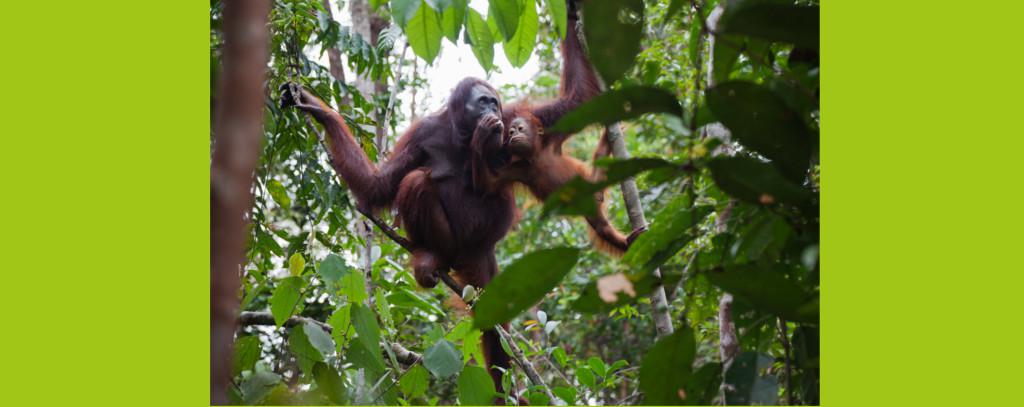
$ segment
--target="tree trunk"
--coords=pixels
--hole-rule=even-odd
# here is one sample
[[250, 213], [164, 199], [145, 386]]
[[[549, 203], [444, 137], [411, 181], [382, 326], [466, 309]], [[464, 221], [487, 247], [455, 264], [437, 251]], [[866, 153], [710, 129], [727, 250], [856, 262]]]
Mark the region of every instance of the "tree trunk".
[[267, 64], [269, 35], [267, 25], [270, 8], [269, 0], [228, 0], [224, 7], [224, 25], [223, 68], [217, 92], [218, 100], [214, 117], [214, 149], [211, 162], [210, 257], [211, 261], [210, 368], [210, 403], [216, 405], [228, 404], [227, 391], [231, 373], [233, 340], [239, 301], [240, 269], [245, 259], [248, 217], [252, 204], [252, 186], [253, 174], [259, 158], [262, 134], [265, 72]]
[[[329, 68], [329, 72], [334, 79], [341, 83], [345, 83], [345, 76], [340, 51], [336, 46], [332, 46], [327, 49]], [[322, 4], [330, 20], [334, 19], [332, 7], [330, 0], [322, 0]], [[347, 93], [346, 93], [342, 101], [343, 104], [349, 104], [351, 99]]]

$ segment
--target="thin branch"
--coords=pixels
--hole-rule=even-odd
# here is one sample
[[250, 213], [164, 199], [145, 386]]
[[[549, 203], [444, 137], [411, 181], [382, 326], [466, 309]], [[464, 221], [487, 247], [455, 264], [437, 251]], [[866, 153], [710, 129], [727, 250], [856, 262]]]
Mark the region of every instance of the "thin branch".
[[779, 331], [781, 342], [783, 346], [785, 354], [785, 390], [787, 402], [787, 405], [795, 405], [794, 398], [792, 391], [792, 384], [791, 380], [792, 376], [791, 351], [791, 347], [788, 337], [787, 327], [785, 321], [781, 318], [777, 318], [777, 324]]
[[509, 333], [499, 324], [494, 326], [494, 328], [508, 345], [512, 352], [512, 357], [522, 368], [533, 385], [541, 388], [541, 389], [553, 404], [561, 406], [566, 403], [555, 396], [548, 385], [543, 381], [532, 364], [528, 361], [520, 348], [515, 344], [513, 339]]

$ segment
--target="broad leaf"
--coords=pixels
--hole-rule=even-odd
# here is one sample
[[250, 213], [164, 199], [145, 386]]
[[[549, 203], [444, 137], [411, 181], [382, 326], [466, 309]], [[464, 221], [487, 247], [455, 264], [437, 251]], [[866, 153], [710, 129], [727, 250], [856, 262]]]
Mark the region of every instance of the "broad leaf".
[[695, 372], [692, 374], [685, 387], [685, 393], [686, 397], [684, 401], [686, 405], [711, 405], [714, 398], [718, 395], [722, 378], [722, 365], [717, 362], [711, 362], [703, 365]]
[[247, 405], [252, 405], [256, 404], [269, 394], [272, 389], [281, 381], [281, 377], [275, 373], [269, 372], [256, 372], [242, 382], [241, 389], [243, 400]]
[[715, 40], [713, 52], [713, 76], [715, 83], [720, 83], [724, 82], [728, 79], [739, 56], [744, 43], [743, 37], [734, 35], [729, 35], [721, 34]]
[[322, 362], [316, 362], [313, 367], [313, 376], [318, 388], [333, 404], [340, 405], [346, 405], [346, 398], [345, 383], [339, 372], [335, 369]]
[[365, 286], [365, 280], [363, 274], [359, 272], [352, 271], [344, 275], [340, 282], [341, 286], [341, 292], [348, 297], [348, 302], [355, 304], [364, 302], [368, 297]]
[[597, 206], [594, 194], [611, 185], [619, 183], [641, 172], [657, 169], [671, 169], [680, 165], [658, 158], [634, 158], [625, 160], [601, 160], [597, 164], [606, 168], [604, 180], [597, 182], [589, 182], [579, 177], [574, 178], [548, 196], [544, 203], [542, 217], [554, 215], [577, 215], [586, 216], [596, 214]]
[[748, 263], [723, 267], [710, 270], [705, 274], [709, 281], [724, 290], [750, 303], [758, 309], [777, 314], [787, 320], [818, 323], [816, 302], [813, 296], [807, 293], [794, 282], [786, 278], [784, 265], [778, 264], [770, 266], [761, 265], [756, 263]]
[[506, 57], [512, 66], [520, 68], [528, 61], [536, 44], [536, 40], [538, 28], [538, 15], [536, 10], [536, 6], [533, 0], [527, 0], [518, 22], [518, 28], [512, 38], [503, 44]]
[[232, 374], [236, 376], [247, 370], [253, 370], [256, 363], [259, 359], [261, 355], [261, 344], [258, 336], [254, 335], [244, 336], [237, 339], [235, 343]]
[[773, 358], [754, 352], [743, 352], [735, 358], [725, 374], [726, 389], [725, 394], [727, 405], [775, 405], [778, 401], [778, 381], [774, 375], [762, 375], [761, 372], [772, 366]]
[[463, 369], [459, 376], [457, 381], [458, 395], [458, 399], [461, 405], [466, 406], [479, 406], [492, 405], [495, 399], [496, 391], [493, 380], [488, 372], [483, 367], [466, 365]]
[[301, 253], [296, 252], [290, 257], [288, 261], [290, 274], [293, 276], [300, 276], [305, 268], [305, 260]]
[[380, 328], [375, 316], [371, 310], [362, 304], [352, 304], [351, 311], [351, 320], [355, 328], [357, 334], [357, 338], [369, 351], [380, 351]]
[[522, 11], [520, 0], [489, 0], [489, 14], [494, 17], [498, 30], [506, 41], [511, 40], [516, 33]]
[[692, 201], [685, 193], [677, 196], [662, 209], [649, 226], [648, 230], [636, 239], [623, 257], [623, 262], [629, 264], [645, 273], [649, 272], [663, 263], [680, 250], [691, 240], [696, 237], [696, 228], [713, 209], [709, 206], [692, 207]]
[[415, 53], [422, 58], [430, 65], [440, 52], [442, 35], [440, 15], [429, 6], [423, 3], [409, 21], [405, 29], [409, 43]]
[[804, 205], [811, 197], [811, 193], [793, 183], [777, 171], [774, 166], [757, 160], [753, 158], [736, 156], [737, 157], [719, 157], [711, 160], [708, 164], [715, 182], [723, 191], [738, 199], [755, 204], [768, 205], [781, 202], [797, 205]]
[[819, 49], [819, 7], [749, 1], [723, 15], [718, 27], [721, 32], [727, 33], [747, 35], [772, 41], [785, 42], [813, 49]]
[[564, 37], [568, 31], [567, 26], [568, 25], [567, 18], [566, 2], [562, 0], [545, 0], [546, 5], [552, 20], [554, 23], [556, 31], [560, 39]]
[[362, 341], [351, 341], [347, 352], [344, 355], [347, 361], [351, 363], [358, 368], [363, 368], [374, 377], [384, 372], [386, 369], [381, 351], [379, 346], [369, 350]]
[[290, 349], [303, 372], [307, 374], [312, 374], [312, 368], [315, 363], [325, 361], [324, 357], [316, 347], [312, 345], [304, 329], [299, 325], [290, 330], [288, 340]]
[[677, 330], [672, 334], [657, 341], [647, 352], [643, 358], [639, 376], [640, 382], [639, 386], [644, 395], [644, 404], [655, 405], [676, 405], [683, 404], [686, 386], [691, 377], [692, 366], [696, 352], [696, 344], [693, 331], [688, 325]]
[[733, 137], [743, 145], [769, 158], [791, 181], [802, 182], [808, 167], [811, 153], [811, 139], [807, 128], [799, 114], [788, 107], [784, 100], [777, 95], [768, 87], [744, 81], [730, 81], [719, 84], [706, 92], [707, 103], [714, 114], [731, 132]]
[[445, 37], [454, 44], [457, 44], [458, 38], [464, 22], [467, 8], [467, 0], [453, 0], [452, 5], [450, 6], [441, 13], [441, 21], [442, 31]]
[[270, 302], [271, 311], [277, 326], [279, 327], [292, 316], [296, 309], [302, 303], [302, 290], [304, 283], [303, 279], [299, 277], [289, 277], [280, 281], [274, 291], [271, 297]]
[[420, 7], [422, 0], [391, 0], [390, 4], [391, 13], [394, 20], [398, 25], [404, 29], [416, 13], [417, 9]]
[[580, 249], [563, 247], [536, 251], [525, 255], [495, 277], [478, 300], [474, 308], [475, 313], [474, 326], [482, 330], [489, 329], [497, 324], [506, 322], [537, 302], [564, 278], [576, 263]]
[[417, 364], [402, 376], [399, 382], [399, 387], [406, 399], [412, 399], [424, 395], [429, 385], [429, 371], [421, 365]]
[[644, 0], [622, 0], [620, 1], [597, 1], [587, 2], [582, 11], [584, 16], [584, 32], [589, 50], [590, 61], [605, 81], [609, 85], [621, 78], [632, 66], [636, 57], [640, 53], [644, 22]]
[[453, 344], [447, 340], [441, 339], [425, 352], [423, 356], [423, 363], [425, 367], [439, 379], [444, 379], [459, 371], [462, 367], [462, 357]]
[[306, 335], [311, 345], [325, 357], [333, 354], [335, 350], [335, 345], [330, 335], [321, 326], [307, 322], [302, 325], [302, 329]]
[[336, 344], [336, 349], [340, 352], [354, 334], [355, 330], [351, 322], [351, 304], [346, 304], [337, 308], [332, 314], [327, 322], [332, 328], [331, 336]]
[[452, 4], [454, 0], [425, 0], [426, 3], [433, 9], [439, 13], [447, 10]]
[[576, 133], [591, 124], [600, 123], [606, 125], [639, 117], [648, 113], [669, 113], [681, 117], [683, 112], [676, 98], [670, 93], [660, 88], [648, 86], [630, 86], [603, 93], [584, 103], [564, 116], [548, 130], [552, 132], [565, 133]]
[[466, 25], [466, 31], [472, 51], [483, 68], [488, 72], [494, 69], [493, 61], [494, 55], [494, 38], [487, 23], [480, 14], [471, 8], [467, 8]]

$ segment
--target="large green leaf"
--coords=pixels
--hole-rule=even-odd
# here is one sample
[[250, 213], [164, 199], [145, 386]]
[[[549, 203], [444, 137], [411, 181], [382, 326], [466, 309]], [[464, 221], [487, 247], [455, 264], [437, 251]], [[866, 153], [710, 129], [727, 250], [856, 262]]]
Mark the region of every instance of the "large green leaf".
[[462, 367], [462, 357], [453, 344], [447, 340], [442, 339], [435, 342], [435, 344], [426, 351], [423, 356], [423, 364], [429, 370], [439, 379], [444, 379], [459, 371]]
[[583, 8], [585, 37], [588, 45], [590, 61], [605, 81], [609, 85], [622, 77], [632, 66], [636, 57], [640, 53], [644, 22], [644, 0], [622, 0], [620, 1], [590, 1]]
[[238, 375], [242, 372], [248, 370], [252, 370], [261, 355], [261, 344], [258, 336], [254, 335], [244, 336], [238, 338], [235, 343], [233, 363], [233, 375]]
[[417, 364], [402, 376], [399, 382], [399, 387], [406, 399], [412, 399], [424, 395], [429, 385], [429, 372], [421, 365]]
[[755, 352], [743, 352], [735, 358], [725, 374], [726, 391], [725, 389], [726, 405], [775, 405], [778, 401], [778, 381], [776, 377], [771, 375], [764, 375], [760, 373], [771, 367], [773, 362], [771, 357]]
[[362, 303], [369, 297], [366, 291], [364, 275], [360, 272], [353, 271], [344, 275], [340, 282], [342, 294], [346, 295], [349, 302], [354, 304], [358, 303]]
[[564, 116], [548, 130], [552, 132], [565, 133], [576, 133], [591, 124], [600, 123], [605, 125], [638, 117], [648, 113], [668, 113], [682, 117], [683, 112], [676, 98], [670, 93], [660, 88], [648, 86], [630, 86], [603, 93], [584, 103]]
[[264, 398], [277, 384], [281, 382], [281, 377], [275, 373], [269, 372], [256, 372], [242, 382], [241, 389], [243, 400], [247, 405], [252, 405], [256, 404]]
[[503, 44], [505, 54], [511, 65], [518, 68], [522, 67], [529, 59], [536, 44], [536, 40], [538, 28], [538, 16], [535, 3], [531, 0], [527, 0], [518, 22], [518, 28], [512, 38]]
[[536, 251], [525, 255], [495, 277], [481, 296], [474, 307], [475, 314], [474, 327], [483, 330], [489, 329], [497, 324], [506, 322], [537, 302], [564, 278], [576, 263], [579, 255], [579, 249], [562, 247]]
[[713, 52], [713, 76], [715, 83], [721, 83], [727, 81], [741, 52], [744, 41], [743, 37], [735, 35], [729, 35], [721, 34], [715, 40]]
[[422, 58], [430, 65], [440, 52], [442, 35], [440, 15], [429, 6], [424, 3], [422, 3], [405, 28], [409, 43], [415, 53]]
[[318, 352], [325, 357], [332, 355], [335, 350], [335, 345], [330, 335], [322, 328], [319, 325], [308, 322], [302, 324], [302, 329], [306, 335], [310, 343]]
[[718, 395], [722, 378], [722, 365], [717, 362], [711, 362], [703, 365], [695, 372], [691, 376], [686, 385], [685, 390], [686, 397], [684, 401], [686, 405], [711, 405], [714, 398]]
[[348, 340], [352, 338], [355, 330], [351, 322], [351, 303], [346, 303], [335, 310], [327, 322], [332, 328], [331, 336], [336, 345], [336, 349], [340, 352], [347, 343]]
[[374, 377], [384, 372], [386, 369], [381, 351], [379, 346], [372, 349], [367, 348], [363, 341], [351, 341], [347, 352], [345, 354], [346, 360], [358, 368], [363, 368]]
[[546, 5], [552, 20], [554, 22], [556, 31], [560, 39], [564, 37], [568, 31], [567, 28], [568, 23], [567, 18], [566, 2], [563, 0], [545, 0]]
[[683, 400], [680, 395], [685, 393], [686, 386], [691, 376], [692, 366], [696, 352], [696, 344], [693, 331], [689, 326], [683, 326], [672, 334], [657, 341], [644, 356], [640, 370], [639, 386], [644, 395], [644, 404], [655, 405], [676, 405], [683, 404]]
[[586, 216], [595, 214], [598, 209], [593, 195], [610, 185], [617, 184], [641, 172], [657, 169], [671, 169], [680, 165], [658, 158], [632, 158], [634, 159], [620, 160], [609, 159], [599, 161], [597, 165], [605, 167], [605, 179], [599, 182], [589, 182], [579, 177], [574, 178], [548, 196], [544, 203], [542, 216], [561, 215], [575, 215]]
[[390, 2], [391, 13], [394, 20], [398, 25], [404, 29], [416, 13], [417, 9], [420, 7], [422, 0], [391, 0]]
[[288, 263], [289, 267], [289, 271], [292, 276], [300, 276], [305, 268], [305, 260], [301, 253], [296, 252], [289, 258]]
[[325, 361], [324, 357], [321, 353], [311, 342], [305, 330], [301, 326], [297, 326], [290, 330], [288, 341], [290, 349], [303, 372], [307, 374], [312, 374], [312, 368], [315, 363]]
[[458, 395], [458, 399], [461, 405], [466, 406], [481, 406], [492, 405], [495, 399], [496, 391], [493, 380], [484, 367], [466, 365], [463, 369], [459, 376], [457, 381]]
[[747, 35], [772, 41], [785, 42], [814, 49], [819, 49], [819, 7], [798, 5], [748, 1], [743, 3], [734, 10], [730, 10], [724, 15], [719, 23], [719, 31], [726, 33]]
[[624, 262], [645, 273], [659, 266], [684, 247], [686, 243], [696, 237], [696, 228], [713, 209], [709, 206], [692, 207], [692, 201], [685, 193], [677, 196], [662, 209], [649, 226], [648, 230], [636, 239], [623, 257]]
[[358, 340], [362, 342], [367, 349], [373, 351], [375, 350], [380, 351], [380, 328], [375, 316], [371, 310], [362, 304], [352, 304], [351, 311], [351, 319], [356, 331]]
[[760, 153], [771, 160], [789, 179], [798, 182], [802, 181], [808, 168], [811, 152], [811, 139], [807, 128], [799, 114], [789, 108], [783, 99], [777, 95], [769, 87], [745, 81], [730, 81], [719, 84], [706, 92], [707, 103], [714, 114], [731, 132], [732, 136], [745, 146]]
[[516, 33], [522, 11], [520, 0], [489, 0], [489, 14], [493, 16], [498, 28], [505, 41], [511, 40]]
[[426, 3], [432, 8], [439, 13], [447, 10], [452, 4], [454, 0], [425, 0]]
[[274, 291], [271, 297], [270, 302], [271, 311], [277, 326], [279, 327], [292, 316], [297, 307], [302, 303], [302, 289], [305, 281], [300, 277], [289, 277], [280, 281]]
[[443, 33], [448, 40], [456, 44], [465, 19], [467, 4], [467, 0], [453, 0], [452, 4], [441, 13], [441, 24]]
[[708, 164], [715, 182], [723, 191], [736, 198], [750, 203], [768, 205], [779, 202], [800, 205], [805, 203], [811, 198], [811, 193], [791, 182], [776, 170], [774, 166], [749, 157], [734, 156], [736, 157], [718, 157], [711, 160]]
[[330, 284], [338, 283], [350, 270], [341, 257], [332, 253], [325, 257], [321, 262], [317, 270], [317, 273], [324, 282]]
[[467, 8], [466, 31], [471, 47], [473, 53], [485, 71], [490, 71], [495, 68], [493, 64], [494, 52], [494, 38], [487, 23], [480, 14], [471, 8]]
[[706, 274], [709, 281], [724, 290], [750, 303], [758, 309], [777, 314], [788, 320], [804, 322], [818, 322], [817, 310], [814, 297], [806, 292], [795, 282], [787, 279], [784, 265], [778, 264], [768, 266], [755, 263], [747, 263], [716, 268], [709, 270]]
[[316, 362], [313, 367], [313, 376], [318, 388], [334, 405], [346, 405], [346, 398], [345, 383], [339, 372], [335, 369], [322, 362]]

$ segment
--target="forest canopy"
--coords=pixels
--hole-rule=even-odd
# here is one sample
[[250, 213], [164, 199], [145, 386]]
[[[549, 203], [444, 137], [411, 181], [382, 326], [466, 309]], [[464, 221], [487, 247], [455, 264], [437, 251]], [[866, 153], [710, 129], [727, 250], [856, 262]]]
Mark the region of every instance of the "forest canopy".
[[[506, 0], [273, 0], [270, 8], [262, 139], [251, 187], [254, 203], [246, 212], [245, 256], [237, 298], [239, 326], [233, 336], [227, 401], [232, 404], [491, 405], [497, 398], [509, 404], [558, 405], [819, 405], [819, 30], [817, 1], [771, 0], [622, 1]], [[527, 83], [492, 83], [503, 102], [550, 99], [559, 95], [560, 43], [568, 35], [580, 36], [603, 92], [568, 113], [546, 131], [574, 133], [564, 153], [603, 171], [604, 179], [574, 178], [542, 202], [517, 192], [518, 223], [496, 248], [499, 274], [486, 288], [419, 287], [409, 265], [409, 253], [381, 228], [398, 223], [388, 210], [377, 225], [357, 208], [356, 199], [332, 167], [321, 126], [296, 109], [282, 108], [276, 90], [293, 83], [314, 93], [337, 110], [368, 158], [382, 162], [406, 127], [425, 116], [423, 96], [439, 72], [430, 68], [444, 52], [468, 48], [489, 79], [535, 60], [539, 69]], [[605, 188], [604, 208], [618, 231], [646, 227], [620, 258], [593, 249], [583, 216], [597, 212], [592, 196]], [[210, 7], [211, 107], [223, 101], [226, 10], [231, 0], [213, 0]], [[484, 366], [481, 332], [509, 321], [501, 346], [516, 359], [496, 387]], [[622, 149], [594, 162], [591, 157], [605, 131], [620, 139]], [[579, 25], [571, 24], [570, 13], [579, 13]]]

